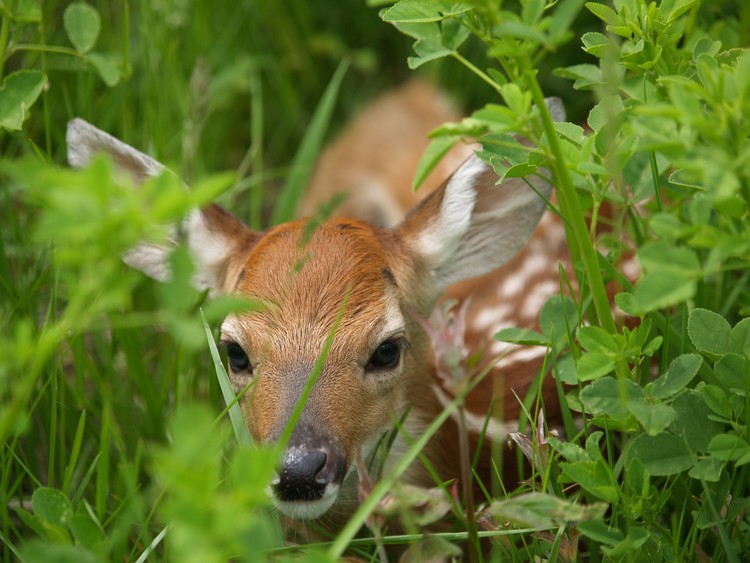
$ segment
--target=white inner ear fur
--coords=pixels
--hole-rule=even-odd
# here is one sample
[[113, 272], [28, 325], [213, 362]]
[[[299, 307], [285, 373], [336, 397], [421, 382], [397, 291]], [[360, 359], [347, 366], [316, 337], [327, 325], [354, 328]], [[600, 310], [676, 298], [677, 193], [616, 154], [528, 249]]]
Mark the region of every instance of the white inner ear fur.
[[[433, 277], [439, 288], [458, 281], [481, 275], [501, 265], [510, 259], [530, 237], [545, 207], [545, 201], [523, 181], [514, 179], [504, 181], [499, 185], [494, 185], [494, 172], [477, 157], [473, 156], [459, 168], [446, 185], [443, 199], [439, 211], [419, 234], [416, 241], [417, 249], [433, 272]], [[551, 191], [550, 185], [536, 178], [528, 178], [529, 182], [546, 197]]]
[[202, 213], [196, 209], [190, 213], [183, 223], [183, 228], [186, 233], [188, 247], [199, 269], [193, 280], [193, 285], [201, 290], [209, 289], [216, 290], [218, 286], [218, 277], [219, 271], [227, 260], [230, 250], [229, 241], [221, 234], [210, 229]]
[[[78, 169], [87, 166], [97, 153], [105, 153], [111, 156], [116, 167], [129, 175], [138, 183], [145, 181], [148, 177], [155, 176], [167, 169], [163, 165], [150, 157], [81, 119], [77, 118], [69, 121], [66, 136], [69, 163]], [[218, 232], [211, 230], [200, 210], [194, 209], [184, 220], [181, 227], [187, 238], [186, 242], [197, 265], [197, 272], [193, 279], [193, 285], [200, 290], [210, 289], [215, 290], [217, 285], [217, 276], [230, 251], [229, 241]], [[171, 276], [169, 261], [169, 255], [178, 241], [177, 227], [171, 227], [168, 240], [165, 244], [142, 243], [127, 251], [123, 256], [123, 261], [129, 266], [139, 270], [151, 277], [162, 282], [169, 280]]]
[[474, 185], [481, 174], [487, 170], [487, 165], [475, 155], [471, 155], [457, 170], [449, 180], [441, 206], [439, 216], [435, 218], [429, 226], [420, 233], [416, 242], [418, 251], [427, 261], [430, 266], [437, 266], [447, 260], [454, 252], [462, 236], [468, 228], [471, 222], [471, 217], [477, 194]]
[[68, 162], [75, 168], [82, 168], [89, 164], [95, 155], [102, 152], [106, 153], [113, 157], [116, 165], [133, 176], [136, 180], [141, 181], [149, 176], [155, 176], [162, 172], [165, 168], [162, 164], [80, 118], [75, 118], [68, 123], [66, 135], [66, 140], [68, 148]]

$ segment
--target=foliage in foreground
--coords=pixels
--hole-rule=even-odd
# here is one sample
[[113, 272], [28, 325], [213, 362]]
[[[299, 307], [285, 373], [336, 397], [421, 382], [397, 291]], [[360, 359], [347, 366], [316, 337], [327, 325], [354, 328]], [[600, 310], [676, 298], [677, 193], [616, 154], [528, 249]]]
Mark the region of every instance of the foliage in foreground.
[[[537, 395], [525, 397], [533, 439], [515, 436], [532, 463], [527, 483], [466, 518], [450, 485], [436, 499], [396, 488], [396, 495], [412, 514], [413, 536], [393, 538], [371, 513], [387, 488], [369, 488], [370, 501], [332, 542], [300, 551], [303, 558], [327, 560], [348, 550], [366, 559], [389, 543], [410, 543], [413, 558], [455, 553], [458, 539], [476, 546], [478, 537], [493, 537], [493, 557], [523, 560], [684, 560], [740, 561], [750, 550], [750, 478], [750, 291], [750, 120], [750, 8], [729, 2], [619, 0], [610, 4], [532, 0], [500, 7], [493, 3], [404, 0], [381, 11], [381, 18], [415, 41], [412, 69], [445, 58], [458, 60], [497, 96], [462, 122], [439, 128], [417, 174], [417, 182], [452, 144], [468, 138], [482, 142], [482, 155], [503, 178], [553, 174], [557, 192], [556, 211], [563, 217], [576, 271], [561, 274], [561, 295], [544, 305], [538, 331], [506, 329], [497, 338], [547, 348], [548, 376], [558, 381], [568, 437], [561, 439], [546, 432]], [[194, 404], [207, 399], [219, 406], [222, 369], [211, 379], [199, 305], [211, 322], [236, 303], [207, 303], [189, 287], [191, 266], [183, 250], [173, 255], [174, 282], [156, 290], [120, 265], [118, 254], [162, 224], [219, 195], [253, 203], [245, 214], [261, 222], [260, 201], [245, 174], [256, 169], [263, 131], [254, 130], [254, 150], [237, 164], [238, 175], [197, 181], [188, 195], [173, 177], [161, 176], [136, 193], [114, 176], [104, 160], [79, 174], [42, 163], [52, 155], [48, 121], [45, 152], [25, 136], [1, 139], [15, 155], [25, 143], [38, 155], [34, 160], [3, 158], [1, 262], [3, 338], [0, 342], [0, 502], [5, 558], [72, 560], [144, 560], [151, 552], [170, 559], [203, 561], [285, 554], [277, 520], [266, 509], [265, 484], [273, 466], [273, 452], [235, 446], [225, 425]], [[600, 25], [579, 37], [584, 56], [554, 71], [580, 91], [592, 91], [597, 99], [584, 124], [551, 122], [535, 68], [572, 38], [571, 26], [584, 14], [594, 14]], [[131, 72], [126, 52], [120, 65], [96, 51], [101, 16], [87, 4], [75, 3], [61, 14], [70, 47], [57, 54], [73, 59], [87, 78], [70, 90], [83, 93], [94, 76], [113, 88]], [[17, 132], [70, 96], [44, 90], [49, 62], [43, 57], [6, 76], [0, 95], [0, 126]], [[43, 20], [33, 1], [4, 6], [1, 44], [12, 30], [16, 47], [30, 26]], [[194, 87], [183, 147], [187, 161], [196, 153], [209, 112]], [[456, 514], [459, 532], [421, 538], [420, 529], [431, 520], [414, 507]], [[619, 309], [640, 321], [626, 326], [613, 316], [605, 286], [614, 280], [622, 289], [615, 299]], [[620, 263], [634, 253], [644, 271], [636, 282], [621, 273]], [[298, 153], [311, 162], [320, 142], [310, 141]], [[365, 522], [377, 539], [352, 540]], [[326, 119], [319, 118], [307, 136], [321, 138]], [[473, 63], [464, 53], [485, 51], [488, 58]], [[231, 72], [224, 83], [245, 91]], [[519, 143], [510, 133], [520, 133], [534, 148]], [[576, 413], [583, 415], [583, 431], [572, 422]], [[325, 117], [332, 93], [318, 107]], [[191, 86], [206, 77], [195, 70]], [[246, 86], [257, 102], [257, 84]]]

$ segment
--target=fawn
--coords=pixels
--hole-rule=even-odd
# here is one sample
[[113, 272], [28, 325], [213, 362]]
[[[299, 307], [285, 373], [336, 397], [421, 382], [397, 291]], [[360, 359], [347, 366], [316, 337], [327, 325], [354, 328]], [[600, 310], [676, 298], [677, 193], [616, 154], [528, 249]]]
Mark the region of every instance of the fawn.
[[[436, 90], [418, 81], [384, 97], [367, 108], [322, 157], [302, 209], [307, 215], [338, 190], [352, 193], [339, 212], [308, 233], [305, 218], [255, 233], [216, 204], [190, 213], [181, 227], [200, 274], [195, 285], [223, 294], [236, 293], [269, 304], [262, 312], [231, 314], [221, 325], [221, 339], [227, 350], [230, 377], [238, 390], [255, 381], [240, 405], [253, 438], [262, 444], [277, 440], [299, 398], [339, 312], [343, 312], [322, 369], [283, 454], [271, 492], [276, 507], [291, 519], [306, 520], [353, 509], [357, 496], [355, 458], [360, 450], [371, 453], [383, 435], [401, 420], [405, 434], [418, 435], [451, 398], [435, 378], [435, 357], [425, 330], [417, 319], [427, 317], [440, 297], [472, 298], [467, 310], [466, 347], [473, 352], [486, 346], [488, 355], [506, 354], [466, 400], [468, 424], [478, 435], [495, 393], [504, 420], [493, 421], [487, 432], [500, 437], [521, 416], [518, 401], [538, 372], [544, 350], [490, 344], [492, 334], [503, 325], [532, 326], [544, 299], [557, 291], [557, 261], [567, 259], [561, 225], [547, 214], [539, 227], [552, 186], [533, 178], [534, 191], [524, 181], [508, 180], [496, 185], [497, 177], [489, 166], [472, 154], [440, 186], [425, 196], [410, 192], [411, 177], [431, 129], [456, 115]], [[163, 171], [163, 165], [82, 120], [70, 121], [67, 136], [70, 165], [83, 168], [98, 151], [109, 154], [117, 166], [139, 181]], [[456, 424], [449, 420], [429, 442], [424, 452], [441, 479], [458, 478]], [[167, 279], [170, 248], [144, 243], [125, 254], [124, 262], [159, 280]], [[417, 461], [402, 478], [407, 483], [432, 486], [435, 481]], [[457, 161], [471, 150], [463, 146], [443, 161]], [[564, 119], [559, 102], [549, 102], [555, 119]], [[557, 397], [550, 393], [547, 408], [554, 411]], [[486, 458], [477, 470], [486, 476], [489, 465]]]

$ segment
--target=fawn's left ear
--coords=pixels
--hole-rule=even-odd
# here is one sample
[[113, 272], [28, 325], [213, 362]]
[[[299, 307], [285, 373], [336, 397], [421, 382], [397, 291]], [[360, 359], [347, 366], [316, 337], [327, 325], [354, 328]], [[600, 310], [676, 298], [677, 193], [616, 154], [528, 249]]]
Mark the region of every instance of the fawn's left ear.
[[484, 274], [510, 260], [531, 236], [543, 213], [552, 188], [549, 184], [536, 179], [531, 181], [536, 191], [519, 179], [507, 180], [496, 186], [497, 176], [491, 168], [475, 155], [464, 162], [444, 184], [414, 208], [396, 230], [412, 251], [429, 268], [437, 293], [455, 282]]
[[[227, 212], [214, 204], [201, 210], [197, 209], [190, 212], [179, 227], [179, 231], [184, 233], [187, 245], [196, 263], [197, 271], [193, 284], [199, 289], [225, 290], [227, 273], [233, 259], [241, 257], [260, 237]], [[69, 121], [67, 130], [68, 162], [75, 168], [86, 167], [97, 153], [104, 153], [110, 156], [115, 166], [132, 177], [137, 184], [165, 171], [166, 167], [157, 161], [79, 118]], [[171, 240], [165, 245], [144, 242], [126, 252], [122, 258], [125, 263], [160, 281], [166, 281], [170, 278], [169, 256], [177, 243], [178, 227], [173, 225]]]
[[[510, 260], [532, 235], [543, 213], [553, 187], [541, 178], [532, 176], [524, 180], [508, 179], [497, 185], [497, 176], [491, 168], [476, 156], [472, 156], [463, 163], [446, 182], [413, 209], [396, 231], [415, 255], [422, 261], [431, 272], [435, 290], [439, 292], [452, 283], [484, 274]], [[553, 119], [559, 121], [565, 119], [565, 111], [559, 99], [550, 98], [545, 101]]]

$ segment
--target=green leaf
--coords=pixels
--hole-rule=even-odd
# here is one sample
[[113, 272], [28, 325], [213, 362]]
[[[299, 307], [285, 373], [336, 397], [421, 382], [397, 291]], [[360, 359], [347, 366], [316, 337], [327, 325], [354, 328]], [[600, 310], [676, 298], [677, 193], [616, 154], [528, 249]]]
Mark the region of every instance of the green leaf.
[[500, 341], [513, 343], [517, 344], [539, 346], [549, 346], [549, 341], [545, 336], [531, 329], [525, 329], [512, 327], [501, 330], [494, 335], [494, 339]]
[[735, 325], [730, 334], [730, 340], [729, 345], [730, 351], [736, 354], [743, 355], [750, 360], [750, 318], [746, 318]]
[[441, 42], [450, 49], [455, 51], [466, 41], [471, 34], [469, 29], [454, 19], [447, 19], [442, 22], [442, 35]]
[[81, 546], [51, 544], [43, 543], [36, 540], [33, 540], [24, 545], [21, 551], [22, 561], [33, 562], [68, 563], [96, 563], [102, 560]]
[[608, 355], [615, 355], [619, 354], [620, 350], [618, 345], [612, 336], [602, 328], [593, 326], [581, 326], [578, 331], [578, 340], [585, 350], [592, 352], [596, 352]]
[[579, 320], [577, 308], [575, 304], [569, 297], [561, 295], [556, 295], [549, 298], [542, 308], [539, 319], [539, 323], [543, 334], [547, 337], [552, 346], [553, 350], [558, 351], [562, 349], [567, 343], [568, 339], [568, 331], [574, 331], [578, 324]]
[[695, 4], [697, 0], [675, 0], [670, 9], [667, 15], [666, 21], [672, 21], [678, 18], [687, 11]]
[[418, 40], [414, 45], [414, 49], [418, 56], [416, 57], [409, 57], [407, 61], [409, 68], [413, 70], [426, 63], [435, 60], [451, 55], [455, 51], [445, 46], [442, 43], [430, 40]]
[[506, 178], [524, 178], [532, 174], [537, 171], [537, 166], [532, 164], [526, 163], [520, 163], [512, 166], [508, 168], [504, 176]]
[[669, 406], [661, 404], [651, 404], [645, 401], [637, 401], [635, 402], [630, 402], [628, 406], [631, 412], [642, 426], [646, 433], [653, 436], [662, 432], [673, 422], [677, 415], [675, 410]]
[[619, 498], [618, 486], [609, 468], [601, 458], [593, 461], [564, 462], [560, 463], [560, 467], [565, 475], [566, 475], [574, 482], [593, 495], [610, 503], [617, 503]]
[[[721, 434], [714, 437], [711, 441], [708, 448], [709, 453], [719, 460], [726, 461], [737, 461], [750, 455], [750, 444], [743, 438], [734, 434]], [[747, 463], [750, 458], [743, 460], [743, 463]]]
[[705, 385], [699, 389], [707, 405], [713, 412], [727, 420], [732, 420], [732, 410], [726, 391], [719, 387], [712, 385]]
[[679, 218], [669, 213], [657, 213], [651, 217], [649, 224], [655, 233], [660, 237], [667, 240], [674, 240], [686, 235], [689, 231], [689, 227], [682, 222]]
[[520, 21], [506, 20], [496, 25], [493, 32], [501, 37], [509, 37], [538, 43], [549, 48], [554, 48], [549, 38], [536, 27], [527, 25]]
[[695, 295], [696, 283], [693, 279], [681, 279], [658, 272], [646, 274], [638, 284], [634, 291], [632, 304], [636, 313], [640, 315], [655, 310], [681, 303], [690, 299]]
[[112, 87], [118, 84], [121, 78], [120, 68], [113, 58], [95, 52], [85, 55], [85, 60], [92, 65], [103, 81], [107, 86]]
[[711, 457], [698, 460], [695, 466], [691, 468], [687, 475], [694, 479], [701, 479], [710, 482], [717, 482], [719, 481], [724, 464], [721, 460]]
[[621, 560], [626, 558], [628, 554], [637, 553], [640, 548], [650, 539], [650, 533], [645, 528], [637, 526], [629, 526], [628, 535], [617, 545], [610, 547], [602, 547], [602, 552], [614, 560]]
[[578, 125], [568, 122], [555, 122], [554, 127], [557, 132], [568, 139], [579, 145], [584, 141], [584, 129]]
[[473, 9], [470, 4], [454, 2], [442, 0], [402, 0], [390, 8], [384, 10], [381, 14], [381, 18], [386, 22], [409, 23], [420, 23], [441, 21], [449, 17], [460, 15]]
[[616, 365], [616, 361], [611, 356], [596, 352], [582, 354], [576, 365], [577, 371], [577, 376], [579, 381], [591, 381], [602, 377], [612, 372]]
[[584, 51], [598, 58], [602, 58], [607, 54], [607, 49], [614, 48], [613, 43], [604, 35], [598, 32], [588, 32], [583, 35], [581, 39], [584, 46]]
[[533, 492], [516, 496], [506, 500], [495, 501], [490, 505], [488, 512], [502, 521], [511, 521], [528, 527], [549, 528], [572, 522], [576, 522], [601, 518], [607, 509], [606, 505], [597, 503], [586, 506], [581, 504], [577, 504], [546, 494]]
[[585, 450], [576, 444], [571, 442], [563, 442], [549, 435], [548, 440], [553, 449], [561, 455], [569, 462], [591, 461]]
[[674, 398], [671, 406], [676, 410], [677, 417], [670, 427], [670, 431], [688, 444], [691, 451], [702, 453], [706, 452], [710, 441], [715, 435], [724, 432], [725, 424], [709, 419], [711, 412], [706, 403], [701, 392], [692, 390], [684, 390]]
[[666, 241], [658, 241], [641, 247], [638, 252], [638, 260], [646, 271], [653, 272], [658, 272], [663, 275], [672, 276], [678, 276], [682, 278], [699, 275], [702, 271], [700, 262], [695, 252], [691, 248], [677, 247]]
[[638, 312], [633, 294], [627, 292], [623, 292], [615, 295], [615, 304], [625, 313], [632, 316], [638, 316]]
[[580, 64], [562, 68], [558, 68], [553, 71], [553, 74], [565, 78], [575, 80], [574, 85], [574, 89], [588, 89], [592, 87], [603, 83], [604, 80], [601, 69], [597, 66], [590, 64]]
[[580, 396], [582, 402], [589, 412], [596, 414], [604, 414], [618, 421], [623, 422], [629, 417], [630, 412], [627, 407], [629, 400], [636, 400], [643, 396], [643, 389], [632, 381], [626, 380], [619, 381], [611, 377], [604, 377], [595, 381], [583, 389]]
[[35, 23], [41, 21], [42, 13], [40, 0], [18, 0], [15, 2], [8, 2], [0, 3], [0, 11], [12, 8], [12, 12], [10, 16], [13, 21], [21, 23]]
[[46, 84], [46, 76], [39, 71], [32, 70], [28, 71], [17, 71], [7, 76], [0, 88], [0, 127], [10, 130], [20, 130], [24, 121], [28, 116], [28, 110], [36, 101]]
[[412, 544], [401, 556], [400, 560], [415, 562], [446, 561], [459, 560], [463, 552], [461, 548], [437, 536], [424, 534], [426, 535], [416, 543]]
[[[271, 504], [271, 500], [266, 490], [267, 485], [272, 479], [279, 460], [279, 452], [271, 446], [258, 446], [256, 447], [243, 447], [235, 449], [231, 464], [230, 476], [232, 487], [232, 494], [239, 498], [244, 505], [249, 507], [264, 506]], [[242, 441], [238, 436], [238, 443]]]
[[442, 31], [439, 25], [435, 22], [417, 23], [400, 23], [392, 22], [395, 28], [404, 34], [417, 40], [424, 39], [432, 40], [440, 42], [442, 37]]
[[69, 39], [77, 51], [82, 54], [88, 53], [96, 43], [101, 29], [101, 23], [100, 16], [97, 10], [86, 2], [76, 2], [68, 5], [63, 15], [63, 21], [65, 29]]
[[77, 544], [89, 549], [93, 548], [104, 539], [102, 532], [98, 525], [94, 522], [89, 514], [84, 511], [73, 516], [68, 524], [70, 530]]
[[65, 494], [58, 490], [46, 487], [40, 487], [33, 492], [32, 497], [32, 506], [35, 515], [50, 524], [67, 525], [73, 514], [72, 504]]
[[651, 476], [665, 476], [678, 474], [691, 468], [697, 461], [694, 455], [690, 453], [684, 441], [677, 437], [667, 433], [662, 433], [654, 436], [642, 435], [637, 437], [632, 443], [629, 451], [631, 457], [640, 459]]
[[695, 308], [690, 314], [688, 320], [688, 334], [694, 346], [701, 352], [718, 356], [729, 352], [729, 341], [731, 330], [729, 323], [720, 315], [710, 310], [699, 308]]
[[586, 3], [586, 8], [592, 13], [608, 25], [619, 25], [619, 19], [617, 14], [613, 9], [606, 5], [593, 2]]
[[461, 137], [453, 136], [433, 138], [425, 150], [417, 166], [412, 186], [413, 190], [417, 190], [446, 154], [460, 139]]
[[583, 522], [577, 525], [577, 529], [585, 536], [599, 543], [606, 545], [615, 545], [625, 539], [624, 534], [618, 528], [610, 527], [603, 521], [592, 520], [592, 521]]
[[702, 357], [697, 354], [683, 354], [672, 361], [666, 374], [662, 375], [653, 382], [651, 386], [651, 396], [657, 399], [664, 399], [672, 396], [685, 387], [693, 378], [697, 373], [702, 363]]
[[522, 18], [523, 22], [529, 25], [533, 25], [536, 24], [544, 12], [546, 4], [546, 0], [524, 0], [522, 8]]
[[750, 378], [750, 365], [746, 357], [738, 354], [728, 353], [721, 357], [714, 365], [714, 373], [721, 384], [734, 393], [743, 397], [747, 395]]

